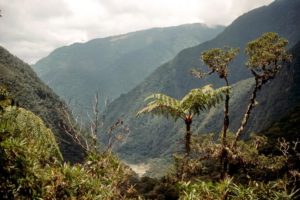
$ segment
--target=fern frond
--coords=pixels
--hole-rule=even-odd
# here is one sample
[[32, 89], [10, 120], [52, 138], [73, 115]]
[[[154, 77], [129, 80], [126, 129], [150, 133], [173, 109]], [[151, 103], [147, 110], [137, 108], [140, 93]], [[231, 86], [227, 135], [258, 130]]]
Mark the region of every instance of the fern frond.
[[147, 101], [152, 100], [144, 108], [137, 112], [137, 116], [144, 113], [150, 113], [158, 115], [162, 115], [168, 117], [170, 116], [176, 120], [179, 118], [185, 118], [185, 116], [190, 114], [194, 115], [198, 115], [202, 111], [204, 111], [216, 106], [219, 102], [223, 100], [224, 94], [227, 94], [229, 91], [229, 87], [224, 87], [217, 89], [213, 89], [212, 85], [207, 85], [201, 88], [193, 89], [180, 101], [164, 94], [157, 93], [151, 95], [144, 100]]
[[158, 93], [148, 96], [145, 100], [145, 101], [152, 100], [152, 101], [148, 103], [146, 107], [137, 112], [137, 116], [144, 113], [151, 113], [159, 115], [163, 115], [167, 117], [171, 116], [173, 118], [176, 120], [176, 119], [184, 117], [184, 113], [180, 106], [180, 102], [178, 100], [166, 95]]
[[181, 101], [180, 104], [183, 110], [188, 110], [194, 114], [198, 114], [202, 111], [204, 111], [216, 106], [219, 102], [223, 100], [224, 94], [225, 94], [229, 91], [229, 87], [224, 87], [214, 90], [211, 85], [207, 85], [203, 87], [191, 90]]

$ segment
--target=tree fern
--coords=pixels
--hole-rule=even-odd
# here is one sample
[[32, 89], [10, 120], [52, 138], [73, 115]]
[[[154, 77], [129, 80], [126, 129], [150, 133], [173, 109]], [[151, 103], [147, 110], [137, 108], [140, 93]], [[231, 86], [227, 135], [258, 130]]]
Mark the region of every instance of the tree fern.
[[210, 109], [223, 100], [224, 94], [229, 92], [229, 87], [224, 87], [214, 90], [211, 85], [206, 85], [205, 87], [193, 89], [180, 100], [171, 97], [164, 94], [157, 93], [151, 95], [144, 100], [147, 101], [151, 100], [144, 108], [138, 111], [137, 115], [145, 113], [151, 113], [157, 115], [162, 115], [168, 117], [172, 117], [175, 121], [180, 118], [184, 120], [186, 127], [185, 143], [185, 147], [186, 155], [189, 155], [190, 151], [190, 138], [191, 136], [190, 127], [192, 123], [192, 120], [195, 115], [198, 115], [202, 112]]

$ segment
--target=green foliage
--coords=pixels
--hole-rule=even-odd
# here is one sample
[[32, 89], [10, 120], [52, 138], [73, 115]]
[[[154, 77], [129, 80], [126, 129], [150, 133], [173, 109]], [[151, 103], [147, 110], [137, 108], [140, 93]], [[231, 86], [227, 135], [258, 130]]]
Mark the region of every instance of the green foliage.
[[[292, 153], [287, 156], [283, 154], [274, 155], [274, 154], [264, 152], [263, 148], [268, 143], [265, 137], [253, 135], [248, 141], [239, 141], [237, 144], [236, 151], [231, 151], [227, 146], [226, 148], [228, 152], [228, 169], [229, 167], [228, 175], [233, 178], [239, 183], [246, 183], [252, 180], [262, 181], [275, 180], [280, 177], [288, 176], [291, 181], [295, 175], [291, 175], [292, 171], [297, 172], [296, 168], [287, 169], [291, 161], [291, 157], [295, 159], [295, 155]], [[192, 180], [199, 177], [203, 180], [213, 180], [218, 181], [220, 177], [219, 172], [222, 166], [219, 160], [220, 158], [223, 147], [220, 142], [220, 138], [217, 142], [214, 139], [214, 134], [208, 134], [204, 135], [196, 136], [192, 137], [191, 150], [191, 155], [188, 161], [182, 156], [176, 154], [174, 165], [175, 170], [173, 174], [177, 177], [176, 172], [181, 169], [185, 180]], [[228, 135], [228, 142], [232, 142], [234, 139], [234, 135], [230, 132]], [[295, 185], [296, 183], [291, 184]]]
[[267, 141], [265, 137], [257, 136], [253, 136], [250, 140], [245, 142], [243, 141], [239, 141], [237, 147], [234, 152], [230, 152], [231, 156], [231, 162], [234, 163], [238, 162], [239, 163], [245, 166], [252, 166], [252, 168], [257, 170], [257, 169], [274, 171], [282, 169], [285, 165], [287, 160], [282, 156], [271, 155], [267, 155], [263, 154], [260, 152], [260, 148], [265, 145]]
[[160, 114], [173, 117], [175, 120], [179, 118], [185, 119], [186, 115], [198, 115], [201, 111], [205, 111], [215, 106], [223, 99], [223, 94], [229, 91], [229, 87], [224, 87], [214, 90], [210, 84], [201, 88], [193, 89], [180, 100], [178, 100], [163, 94], [152, 94], [144, 100], [153, 100], [148, 103], [146, 107], [139, 111], [137, 114], [138, 115], [145, 113], [153, 112], [155, 114]]
[[194, 183], [188, 182], [183, 182], [179, 183], [180, 197], [179, 199], [183, 200], [204, 199], [210, 200], [225, 199], [228, 194], [230, 184], [232, 183], [231, 179], [226, 179], [218, 183], [201, 181], [199, 180]]
[[1, 199], [84, 199], [88, 200], [101, 199], [122, 199], [127, 193], [127, 189], [129, 186], [127, 182], [130, 171], [127, 167], [120, 162], [118, 158], [110, 153], [103, 153], [97, 152], [88, 155], [85, 161], [81, 164], [71, 165], [67, 163], [63, 163], [62, 157], [54, 136], [50, 129], [45, 126], [41, 119], [26, 109], [9, 106], [4, 107], [4, 103], [7, 99], [7, 94], [2, 90], [3, 97], [0, 103], [4, 108], [0, 115], [0, 195]]
[[230, 62], [235, 58], [239, 51], [239, 49], [237, 48], [226, 48], [222, 49], [218, 48], [212, 48], [212, 49], [205, 51], [201, 54], [201, 60], [210, 68], [212, 72], [210, 73], [216, 72], [219, 76], [221, 78], [227, 77], [228, 73], [228, 68], [229, 62]]
[[[47, 167], [46, 171], [43, 175], [44, 180], [43, 191], [42, 197], [48, 199], [87, 199], [91, 200], [96, 199], [121, 199], [125, 195], [127, 184], [126, 186], [125, 180], [127, 180], [127, 175], [128, 169], [125, 168], [116, 157], [110, 154], [100, 154], [98, 155], [89, 155], [84, 163], [75, 165], [65, 164], [57, 166]], [[124, 186], [124, 191], [122, 191], [122, 186]]]
[[198, 115], [202, 112], [208, 110], [213, 107], [214, 107], [223, 100], [224, 94], [229, 93], [230, 88], [228, 87], [222, 87], [217, 89], [213, 89], [211, 85], [207, 85], [201, 88], [193, 89], [188, 93], [188, 94], [184, 96], [180, 103], [181, 106], [185, 112], [186, 113], [193, 113], [194, 115]]
[[260, 71], [268, 71], [273, 72], [274, 70], [278, 70], [277, 65], [281, 64], [279, 63], [285, 61], [289, 61], [291, 57], [290, 56], [287, 52], [285, 48], [287, 46], [288, 42], [287, 40], [281, 37], [276, 33], [272, 32], [267, 32], [269, 33], [265, 33], [260, 37], [248, 43], [246, 47], [246, 53], [249, 57], [249, 60], [247, 61], [247, 65], [250, 69], [254, 69]]
[[155, 114], [167, 115], [166, 116], [166, 117], [170, 116], [174, 118], [175, 120], [181, 117], [182, 118], [184, 118], [184, 114], [185, 114], [183, 110], [180, 106], [180, 101], [178, 100], [163, 94], [153, 94], [151, 95], [144, 100], [146, 101], [151, 100], [153, 100], [149, 102], [146, 107], [140, 110], [137, 114], [138, 115], [145, 113], [149, 113], [151, 112]]
[[23, 108], [6, 107], [4, 112], [0, 116], [0, 164], [1, 162], [0, 171], [0, 195], [5, 199], [28, 197], [34, 198], [38, 196], [42, 193], [42, 187], [40, 187], [42, 183], [41, 175], [45, 166], [56, 163], [61, 162], [62, 158], [53, 134], [50, 129], [47, 128], [39, 117], [35, 116], [32, 112], [21, 109]]
[[288, 183], [284, 180], [279, 180], [275, 182], [266, 182], [268, 183], [254, 181], [244, 185], [234, 183], [233, 179], [226, 179], [219, 182], [215, 182], [207, 181], [197, 180], [193, 182], [179, 182], [180, 198], [178, 199], [185, 200], [203, 199], [212, 200], [222, 200], [226, 199], [237, 200], [253, 200], [257, 199], [264, 200], [273, 200], [277, 199], [288, 200], [296, 199], [297, 198], [295, 190], [288, 191], [286, 187]]
[[8, 107], [6, 106], [10, 105], [10, 101], [8, 97], [9, 95], [7, 90], [6, 87], [5, 87], [2, 85], [0, 85], [0, 111], [3, 112], [5, 107]]
[[[61, 155], [53, 134], [51, 130], [45, 126], [42, 120], [31, 112], [26, 110], [22, 108], [18, 108], [10, 106], [6, 106], [0, 116], [1, 121], [0, 128], [6, 139], [13, 141], [19, 141], [21, 145], [28, 145], [26, 152], [30, 157], [34, 159], [38, 159], [44, 163], [50, 160], [55, 157], [61, 161], [62, 159]], [[5, 97], [5, 100], [0, 101], [1, 105], [9, 99]], [[10, 143], [5, 143], [4, 140], [2, 141], [10, 147]]]

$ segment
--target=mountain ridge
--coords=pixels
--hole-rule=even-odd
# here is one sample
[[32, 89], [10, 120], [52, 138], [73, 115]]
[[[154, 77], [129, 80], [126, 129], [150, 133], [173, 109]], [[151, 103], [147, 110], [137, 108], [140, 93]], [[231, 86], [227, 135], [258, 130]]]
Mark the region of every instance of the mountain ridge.
[[[79, 43], [60, 48], [53, 52], [47, 57], [40, 60], [33, 67], [41, 78], [53, 88], [63, 99], [67, 101], [72, 98], [76, 105], [91, 105], [91, 100], [97, 90], [103, 98], [107, 97], [113, 99], [128, 91], [141, 81], [158, 66], [174, 57], [178, 52], [184, 48], [195, 45], [212, 38], [224, 29], [223, 27], [209, 28], [202, 24], [191, 24], [164, 28], [155, 28], [106, 38], [94, 39], [85, 43]], [[72, 106], [75, 108], [80, 106]]]

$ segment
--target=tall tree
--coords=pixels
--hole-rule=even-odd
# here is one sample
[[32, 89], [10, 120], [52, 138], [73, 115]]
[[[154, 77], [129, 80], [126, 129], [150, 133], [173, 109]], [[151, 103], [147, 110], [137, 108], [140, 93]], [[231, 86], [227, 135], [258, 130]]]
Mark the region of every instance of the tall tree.
[[[211, 70], [212, 71], [207, 74], [217, 73], [219, 77], [225, 81], [225, 85], [229, 88], [228, 73], [228, 68], [229, 62], [231, 62], [236, 56], [239, 51], [239, 49], [235, 48], [226, 48], [222, 49], [218, 48], [214, 48], [206, 51], [201, 54], [201, 59]], [[226, 145], [226, 135], [229, 125], [229, 101], [230, 97], [228, 92], [225, 97], [224, 112], [224, 118], [223, 129], [221, 139], [224, 146]]]
[[282, 63], [287, 62], [291, 60], [291, 54], [287, 53], [286, 48], [288, 41], [280, 36], [276, 33], [272, 32], [268, 32], [263, 34], [262, 36], [252, 41], [247, 44], [245, 52], [249, 58], [246, 64], [251, 71], [255, 79], [255, 84], [250, 101], [248, 105], [240, 126], [235, 134], [235, 138], [233, 142], [231, 147], [235, 149], [236, 144], [240, 137], [249, 119], [251, 112], [255, 105], [256, 101], [257, 93], [262, 87], [266, 83], [275, 78], [276, 75], [279, 71], [282, 66]]
[[224, 87], [214, 90], [211, 85], [207, 85], [201, 88], [193, 89], [180, 100], [171, 97], [164, 94], [157, 93], [151, 95], [145, 99], [146, 101], [151, 100], [147, 105], [147, 106], [140, 110], [137, 115], [144, 113], [152, 113], [158, 115], [163, 115], [167, 117], [172, 117], [175, 121], [180, 118], [185, 122], [186, 129], [185, 136], [185, 146], [186, 156], [189, 156], [190, 152], [191, 134], [191, 125], [193, 121], [193, 117], [200, 114], [202, 112], [208, 110], [213, 107], [220, 102], [223, 98], [224, 94], [228, 93], [230, 87]]
[[[239, 49], [237, 48], [226, 48], [222, 49], [218, 48], [215, 48], [202, 52], [200, 59], [208, 66], [211, 71], [207, 73], [204, 73], [198, 70], [193, 70], [192, 73], [197, 77], [201, 78], [206, 75], [211, 75], [209, 74], [217, 73], [219, 77], [219, 78], [224, 79], [225, 83], [226, 86], [229, 87], [228, 74], [228, 66], [231, 61], [235, 58], [239, 51]], [[229, 93], [228, 91], [225, 96], [224, 113], [223, 128], [221, 137], [222, 147], [220, 158], [222, 169], [221, 174], [221, 178], [224, 178], [226, 174], [228, 162], [227, 155], [226, 147], [227, 143], [226, 139], [227, 131], [229, 127], [229, 102], [230, 98]]]

